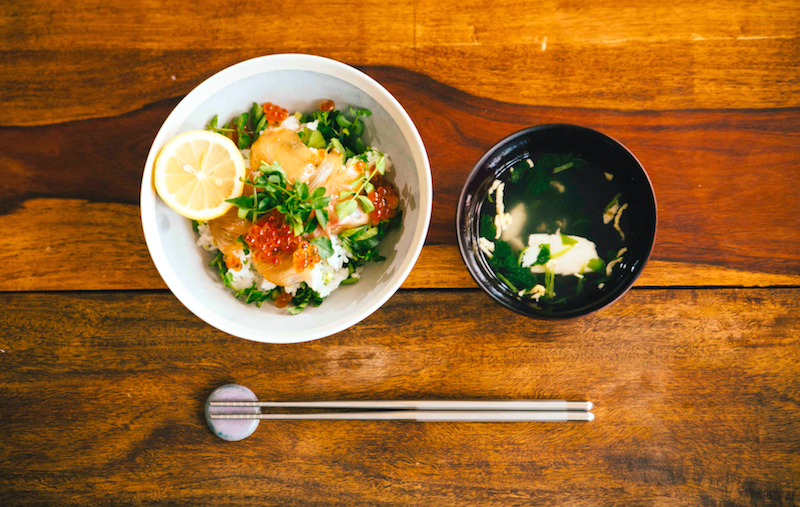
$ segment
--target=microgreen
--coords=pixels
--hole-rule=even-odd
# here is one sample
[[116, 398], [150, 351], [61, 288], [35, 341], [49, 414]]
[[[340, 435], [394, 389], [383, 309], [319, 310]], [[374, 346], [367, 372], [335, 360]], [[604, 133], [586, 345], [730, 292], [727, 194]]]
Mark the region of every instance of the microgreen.
[[292, 227], [294, 235], [313, 232], [318, 224], [325, 226], [328, 220], [326, 207], [330, 201], [330, 197], [325, 197], [325, 187], [318, 187], [311, 191], [305, 182], [289, 184], [286, 173], [278, 162], [271, 164], [262, 161], [258, 176], [246, 182], [254, 187], [254, 196], [242, 196], [238, 198], [227, 200], [239, 208], [239, 217], [255, 223], [259, 217], [274, 209], [284, 215], [286, 223]]

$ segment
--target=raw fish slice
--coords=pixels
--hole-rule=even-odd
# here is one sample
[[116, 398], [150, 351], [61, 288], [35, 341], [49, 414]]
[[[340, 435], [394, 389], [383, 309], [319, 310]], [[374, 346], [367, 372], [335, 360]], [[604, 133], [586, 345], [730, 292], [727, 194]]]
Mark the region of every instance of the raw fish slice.
[[329, 221], [326, 229], [327, 235], [339, 234], [345, 230], [365, 225], [371, 221], [370, 215], [368, 213], [364, 213], [359, 205], [355, 211], [341, 220], [339, 218], [335, 213], [333, 201], [328, 207]]
[[340, 165], [332, 170], [330, 175], [324, 184], [326, 190], [325, 195], [333, 197], [328, 207], [329, 222], [326, 231], [330, 234], [338, 234], [347, 229], [358, 227], [367, 224], [370, 220], [369, 214], [362, 211], [360, 205], [356, 209], [353, 213], [341, 219], [335, 213], [335, 204], [340, 201], [339, 197], [340, 191], [355, 191], [356, 189], [353, 184], [365, 171], [357, 167], [357, 163], [344, 166]]
[[241, 236], [247, 234], [251, 226], [251, 222], [247, 220], [243, 220], [238, 217], [238, 208], [234, 207], [221, 217], [209, 221], [208, 224], [210, 232], [218, 247], [225, 255], [229, 255], [238, 250], [242, 249], [243, 245], [236, 240]]
[[[308, 184], [311, 189], [322, 186], [325, 186], [328, 180], [335, 171], [341, 169], [343, 162], [343, 155], [337, 150], [333, 150], [326, 155], [326, 156], [320, 164], [317, 172], [312, 179], [308, 180]], [[331, 195], [327, 191], [325, 195]]]
[[286, 173], [289, 181], [307, 182], [315, 176], [317, 172], [316, 164], [320, 162], [319, 156], [305, 145], [294, 131], [287, 129], [264, 132], [251, 147], [251, 176], [257, 173], [262, 161], [268, 164], [279, 162]]
[[285, 254], [279, 263], [275, 264], [261, 261], [254, 257], [254, 265], [257, 271], [268, 281], [276, 285], [285, 287], [307, 281], [311, 278], [313, 267], [309, 267], [302, 271], [298, 271], [294, 265], [292, 254]]

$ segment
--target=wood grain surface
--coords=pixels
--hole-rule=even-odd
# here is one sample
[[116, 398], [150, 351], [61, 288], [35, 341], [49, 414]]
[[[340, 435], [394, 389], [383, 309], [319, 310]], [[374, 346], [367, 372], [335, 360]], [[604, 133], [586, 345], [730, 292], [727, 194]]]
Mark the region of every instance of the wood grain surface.
[[[31, 0], [0, 2], [0, 260], [0, 494], [1, 506], [245, 505], [352, 506], [800, 506], [800, 199], [800, 3], [791, 0], [675, 2], [557, 0], [472, 2], [357, 1], [313, 2]], [[417, 265], [401, 291], [364, 322], [331, 338], [290, 346], [259, 344], [231, 337], [201, 322], [166, 291], [143, 242], [138, 204], [144, 160], [159, 127], [179, 100], [207, 77], [243, 59], [279, 52], [317, 53], [355, 66], [382, 83], [403, 104], [419, 129], [431, 159], [435, 195], [431, 229]], [[476, 288], [462, 264], [455, 241], [455, 209], [461, 187], [474, 164], [493, 143], [526, 126], [555, 122], [587, 125], [617, 138], [638, 156], [653, 181], [658, 201], [659, 230], [651, 260], [634, 288], [615, 304], [595, 314], [564, 322], [536, 322], [502, 309]], [[557, 398], [594, 401], [596, 421], [576, 424], [486, 424], [374, 422], [265, 422], [246, 442], [224, 443], [208, 430], [201, 411], [207, 394], [226, 381], [244, 383], [266, 400]]]
[[[800, 385], [800, 291], [794, 289], [634, 290], [606, 311], [566, 322], [537, 322], [501, 309], [486, 313], [489, 298], [478, 291], [402, 291], [367, 321], [330, 339], [289, 346], [259, 344], [231, 338], [201, 323], [167, 293], [0, 294], [3, 313], [0, 335], [0, 468], [4, 504], [25, 505], [392, 505], [795, 505], [800, 499], [800, 446], [796, 434]], [[242, 443], [223, 443], [201, 422], [205, 396], [226, 381], [248, 384], [262, 399], [314, 400], [323, 392], [327, 399], [524, 398], [588, 399], [596, 404], [593, 423], [544, 423], [482, 424], [378, 422], [262, 422], [254, 435]]]
[[[428, 245], [455, 245], [455, 210], [460, 190], [474, 164], [494, 142], [529, 125], [568, 122], [596, 128], [620, 140], [636, 154], [650, 174], [658, 200], [659, 230], [652, 258], [668, 268], [648, 271], [647, 286], [722, 285], [753, 286], [797, 284], [800, 268], [800, 205], [795, 192], [800, 182], [800, 109], [695, 111], [626, 112], [521, 106], [473, 97], [418, 74], [391, 68], [365, 69], [388, 88], [405, 105], [420, 131], [431, 158], [435, 196], [431, 227], [427, 240]], [[0, 286], [4, 290], [68, 290], [92, 288], [162, 288], [147, 260], [136, 209], [144, 162], [154, 135], [176, 102], [171, 100], [122, 116], [41, 127], [0, 129], [0, 157], [8, 175], [0, 187], [0, 227], [15, 233], [1, 240], [0, 260], [10, 267]], [[448, 274], [463, 268], [457, 256], [448, 254], [441, 268], [416, 274], [429, 286], [464, 287]], [[30, 249], [30, 245], [44, 242], [50, 249]], [[104, 259], [94, 263], [84, 262], [87, 257], [95, 255]], [[118, 258], [144, 262], [118, 262]]]
[[[571, 0], [472, 2], [465, 3], [400, 1], [396, 2], [273, 2], [266, 8], [238, 2], [195, 1], [190, 8], [178, 0], [129, 2], [111, 1], [37, 0], [5, 3], [1, 8], [0, 53], [5, 64], [0, 70], [5, 95], [0, 124], [31, 125], [62, 122], [64, 118], [111, 116], [138, 109], [152, 102], [184, 94], [215, 71], [245, 59], [278, 52], [314, 53], [358, 65], [387, 65], [417, 71], [477, 96], [533, 105], [634, 110], [659, 109], [798, 107], [797, 53], [800, 48], [800, 6], [792, 0], [768, 0], [760, 2], [710, 0], [705, 2], [685, 0], [661, 4], [638, 0], [618, 2], [586, 2]], [[277, 37], [263, 36], [259, 27], [285, 27]]]

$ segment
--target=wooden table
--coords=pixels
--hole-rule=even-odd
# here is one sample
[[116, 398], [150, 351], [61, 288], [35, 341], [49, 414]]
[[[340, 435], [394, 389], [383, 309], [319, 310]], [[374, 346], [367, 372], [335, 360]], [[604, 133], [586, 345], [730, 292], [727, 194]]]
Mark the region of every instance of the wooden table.
[[[27, 0], [0, 5], [0, 170], [0, 291], [0, 505], [471, 505], [800, 505], [800, 3], [794, 1], [546, 2], [283, 2]], [[151, 263], [141, 232], [137, 202], [145, 156], [160, 125], [181, 97], [208, 76], [242, 59], [278, 52], [315, 53], [353, 64], [385, 85], [409, 111], [429, 149], [435, 187], [433, 218], [424, 253], [402, 290], [365, 322], [328, 339], [289, 347], [259, 344], [226, 336], [193, 317], [167, 290]], [[473, 164], [495, 141], [527, 125], [564, 121], [598, 129], [624, 142], [641, 160], [655, 183], [661, 223], [653, 257], [633, 291], [603, 312], [565, 322], [539, 322], [505, 311], [474, 287], [457, 254], [453, 223], [458, 192]], [[209, 432], [201, 413], [210, 390], [226, 382], [240, 382], [273, 399], [565, 398], [595, 401], [594, 423], [483, 424], [376, 422], [265, 422], [246, 442], [225, 443]]]

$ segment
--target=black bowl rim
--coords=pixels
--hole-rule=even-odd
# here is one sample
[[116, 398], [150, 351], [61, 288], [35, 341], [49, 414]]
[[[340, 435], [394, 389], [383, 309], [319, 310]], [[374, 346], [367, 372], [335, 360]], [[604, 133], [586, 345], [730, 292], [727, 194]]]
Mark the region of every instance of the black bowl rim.
[[[479, 159], [470, 172], [462, 188], [456, 209], [456, 233], [459, 249], [462, 259], [470, 275], [476, 283], [486, 294], [506, 308], [527, 317], [542, 320], [564, 320], [586, 316], [609, 306], [619, 300], [632, 288], [644, 269], [651, 256], [658, 231], [658, 210], [656, 194], [650, 177], [640, 160], [621, 142], [609, 135], [594, 129], [577, 125], [564, 123], [555, 123], [538, 125], [526, 128], [511, 134], [496, 143]], [[616, 297], [597, 307], [589, 306], [589, 310], [571, 316], [540, 315], [534, 311], [529, 312], [523, 311], [512, 305], [504, 299], [493, 294], [479, 279], [474, 272], [472, 266], [467, 260], [467, 250], [460, 226], [462, 222], [466, 199], [468, 194], [467, 189], [470, 183], [475, 179], [478, 172], [485, 162], [508, 143], [533, 133], [554, 128], [566, 128], [586, 131], [606, 138], [625, 150], [632, 158], [644, 176], [648, 184], [654, 207], [654, 223], [653, 234], [646, 255], [642, 260], [641, 266], [629, 281], [627, 285]]]

